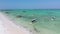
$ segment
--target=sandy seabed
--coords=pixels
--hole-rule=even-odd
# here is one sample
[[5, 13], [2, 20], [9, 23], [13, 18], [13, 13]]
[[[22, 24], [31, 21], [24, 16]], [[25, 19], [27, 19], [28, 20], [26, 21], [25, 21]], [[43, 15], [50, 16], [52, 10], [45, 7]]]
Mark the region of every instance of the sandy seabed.
[[[0, 34], [31, 34], [33, 33], [31, 32], [22, 26], [20, 26], [16, 25], [13, 21], [9, 20], [9, 18], [5, 15], [2, 13], [0, 13]], [[59, 32], [57, 32], [43, 28], [42, 27], [39, 34], [56, 34], [60, 34]], [[32, 34], [38, 34], [38, 33], [33, 32], [35, 33]]]
[[2, 13], [0, 13], [0, 34], [33, 34], [27, 30], [28, 29], [21, 27], [23, 26], [17, 26], [17, 25], [12, 22], [14, 21], [10, 21], [7, 17], [8, 16], [6, 16]]

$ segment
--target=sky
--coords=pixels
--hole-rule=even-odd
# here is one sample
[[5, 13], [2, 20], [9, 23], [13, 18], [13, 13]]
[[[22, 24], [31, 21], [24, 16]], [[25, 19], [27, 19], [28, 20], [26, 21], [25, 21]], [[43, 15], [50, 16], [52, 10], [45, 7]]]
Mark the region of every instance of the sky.
[[60, 9], [60, 0], [0, 0], [0, 9]]

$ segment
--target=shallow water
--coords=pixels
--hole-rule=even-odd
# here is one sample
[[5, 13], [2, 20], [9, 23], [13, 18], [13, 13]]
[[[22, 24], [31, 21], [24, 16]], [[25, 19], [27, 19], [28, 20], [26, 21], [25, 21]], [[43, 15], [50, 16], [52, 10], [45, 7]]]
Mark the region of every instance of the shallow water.
[[[38, 34], [48, 34], [47, 32], [49, 32], [49, 34], [55, 34], [60, 34], [60, 10], [43, 10], [39, 9], [41, 10], [37, 9], [31, 9], [33, 10], [28, 9], [24, 9], [26, 10], [20, 9], [22, 10], [18, 10], [8, 11], [1, 11], [8, 15], [11, 19], [17, 22], [16, 24], [21, 25], [22, 25], [27, 28], [31, 30], [31, 31], [35, 30], [36, 32], [36, 34], [40, 33]], [[36, 21], [34, 22], [31, 21], [34, 19], [36, 19]], [[23, 16], [21, 17], [16, 17], [18, 16]], [[52, 17], [53, 17], [53, 18], [52, 19]], [[34, 30], [34, 28], [35, 28], [35, 29]], [[35, 33], [35, 32], [34, 31], [34, 33]], [[37, 33], [37, 32], [38, 32], [38, 33]]]

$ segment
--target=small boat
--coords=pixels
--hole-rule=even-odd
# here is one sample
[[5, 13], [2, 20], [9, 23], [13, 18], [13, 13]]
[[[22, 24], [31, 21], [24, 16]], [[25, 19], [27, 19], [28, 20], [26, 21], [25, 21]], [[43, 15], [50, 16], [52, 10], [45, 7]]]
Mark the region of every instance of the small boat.
[[32, 19], [31, 23], [32, 21], [32, 23], [37, 21], [35, 20], [37, 19]]
[[51, 18], [52, 21], [56, 19], [55, 15], [54, 17]]

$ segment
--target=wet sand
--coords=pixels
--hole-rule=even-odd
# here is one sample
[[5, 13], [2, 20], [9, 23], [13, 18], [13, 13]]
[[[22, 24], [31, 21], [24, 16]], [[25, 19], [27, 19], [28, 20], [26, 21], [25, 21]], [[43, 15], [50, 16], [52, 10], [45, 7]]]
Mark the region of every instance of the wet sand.
[[17, 26], [17, 25], [12, 22], [14, 21], [10, 21], [4, 14], [0, 13], [0, 34], [33, 34], [27, 30], [28, 29], [21, 27], [23, 26]]

